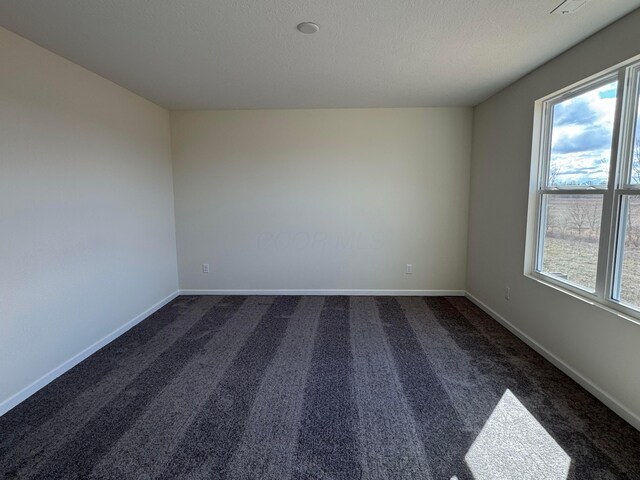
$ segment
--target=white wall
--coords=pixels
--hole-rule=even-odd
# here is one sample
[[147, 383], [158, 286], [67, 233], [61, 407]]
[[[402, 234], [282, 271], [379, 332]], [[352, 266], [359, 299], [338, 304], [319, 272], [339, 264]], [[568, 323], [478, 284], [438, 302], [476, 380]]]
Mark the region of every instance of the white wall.
[[169, 123], [169, 112], [1, 28], [0, 33], [0, 414], [35, 388], [27, 388], [30, 384], [178, 290], [177, 281]]
[[[471, 182], [467, 288], [471, 294], [523, 332], [583, 378], [583, 384], [587, 385], [619, 413], [640, 428], [640, 325], [560, 292], [524, 276], [525, 239], [534, 105], [535, 100], [640, 53], [640, 10], [631, 14], [533, 72], [475, 108]], [[511, 301], [507, 302], [503, 295], [505, 286], [511, 286]]]
[[[180, 288], [191, 290], [327, 289], [464, 290], [465, 283], [471, 117], [470, 108], [422, 108], [413, 109], [349, 109], [171, 112], [171, 122]], [[212, 272], [203, 275], [201, 264], [209, 262]], [[412, 263], [415, 273], [406, 276], [405, 264]]]

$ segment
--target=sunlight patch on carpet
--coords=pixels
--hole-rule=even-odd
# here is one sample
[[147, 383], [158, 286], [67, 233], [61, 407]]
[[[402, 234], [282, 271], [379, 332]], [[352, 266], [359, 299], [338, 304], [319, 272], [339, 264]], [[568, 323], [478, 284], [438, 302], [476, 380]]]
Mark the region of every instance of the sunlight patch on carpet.
[[540, 480], [566, 480], [572, 460], [544, 428], [514, 395], [511, 391], [507, 389], [478, 436], [465, 456], [465, 460], [476, 480], [501, 479]]

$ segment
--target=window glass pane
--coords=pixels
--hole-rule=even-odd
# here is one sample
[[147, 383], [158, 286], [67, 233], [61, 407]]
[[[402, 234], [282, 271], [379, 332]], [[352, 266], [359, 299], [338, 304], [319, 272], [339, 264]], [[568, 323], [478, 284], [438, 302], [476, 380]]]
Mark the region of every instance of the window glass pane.
[[617, 92], [617, 80], [609, 83], [554, 105], [551, 138], [551, 151], [548, 176], [548, 186], [596, 186], [607, 187]]
[[636, 112], [636, 118], [634, 140], [632, 154], [632, 160], [631, 183], [634, 184], [640, 184], [640, 102], [637, 100], [640, 95], [640, 83], [638, 89], [639, 90], [636, 94], [636, 101], [637, 105]]
[[636, 307], [640, 307], [640, 195], [626, 196], [623, 200], [620, 248], [620, 259], [618, 276], [619, 286], [619, 290], [616, 299]]
[[560, 195], [550, 194], [543, 197], [542, 249], [541, 271], [546, 274], [591, 291], [595, 291], [603, 195], [598, 194], [590, 195]]

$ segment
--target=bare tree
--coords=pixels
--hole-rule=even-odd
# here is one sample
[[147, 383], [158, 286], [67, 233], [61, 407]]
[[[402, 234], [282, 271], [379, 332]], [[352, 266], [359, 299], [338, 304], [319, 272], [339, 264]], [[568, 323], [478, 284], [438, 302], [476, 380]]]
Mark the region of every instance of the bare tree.
[[557, 165], [553, 165], [555, 166], [550, 166], [548, 176], [548, 185], [551, 186], [556, 185], [556, 181], [561, 168]]
[[559, 213], [554, 210], [549, 210], [547, 214], [546, 225], [547, 230], [547, 234], [553, 236], [557, 234], [556, 229], [560, 230], [561, 235], [564, 229], [564, 225], [561, 217]]
[[[640, 246], [640, 228], [636, 224], [636, 219], [631, 210], [631, 205], [628, 206], [627, 213], [626, 240], [629, 245]], [[640, 135], [636, 135], [632, 153], [631, 176], [631, 183], [640, 183]]]
[[635, 214], [632, 214], [632, 210], [634, 210], [634, 207], [640, 207], [640, 204], [637, 203], [633, 204], [633, 197], [630, 197], [628, 206], [627, 210], [626, 237], [626, 245], [631, 247], [631, 245], [636, 247], [640, 246], [640, 226], [637, 225], [638, 222]]
[[589, 224], [591, 213], [590, 205], [577, 199], [574, 199], [568, 210], [568, 215], [570, 223], [578, 230], [578, 235], [582, 235], [583, 230], [585, 230]]
[[632, 165], [631, 178], [633, 183], [640, 183], [640, 134], [637, 134], [635, 140], [632, 155]]
[[592, 207], [589, 211], [588, 222], [592, 235], [596, 235], [600, 227], [600, 223], [601, 209], [600, 205], [596, 202], [594, 202]]

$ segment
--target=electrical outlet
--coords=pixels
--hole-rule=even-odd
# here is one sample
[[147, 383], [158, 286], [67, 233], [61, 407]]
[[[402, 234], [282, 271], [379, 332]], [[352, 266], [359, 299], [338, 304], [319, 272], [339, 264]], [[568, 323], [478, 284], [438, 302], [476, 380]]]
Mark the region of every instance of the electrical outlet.
[[510, 287], [506, 286], [504, 292], [504, 296], [505, 300], [510, 301], [511, 296], [511, 292]]
[[408, 274], [412, 274], [413, 272], [413, 268], [412, 264], [406, 264], [406, 268], [405, 273]]
[[202, 272], [206, 274], [210, 273], [209, 272], [209, 264], [202, 264]]

